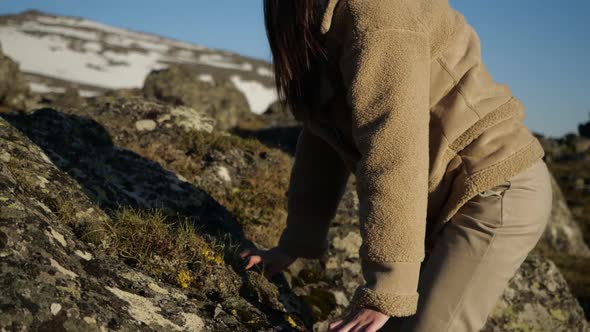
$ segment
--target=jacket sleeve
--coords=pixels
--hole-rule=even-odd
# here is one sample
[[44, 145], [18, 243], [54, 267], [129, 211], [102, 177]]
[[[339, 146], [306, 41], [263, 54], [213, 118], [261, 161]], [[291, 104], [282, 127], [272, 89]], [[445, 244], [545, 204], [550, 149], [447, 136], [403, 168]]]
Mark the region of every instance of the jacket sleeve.
[[362, 243], [360, 253], [362, 272], [366, 283], [357, 289], [351, 302], [351, 307], [370, 307], [392, 316], [408, 316], [416, 313], [418, 298], [417, 287], [421, 262], [424, 258], [424, 250], [428, 189], [429, 157], [428, 145], [429, 121], [430, 50], [427, 33], [401, 29], [380, 29], [371, 31], [363, 31], [350, 38], [339, 61], [341, 73], [348, 93], [347, 98], [352, 110], [353, 138], [361, 157], [356, 168], [357, 191], [359, 199], [359, 220]]
[[327, 235], [330, 224], [336, 213], [337, 208], [345, 190], [346, 184], [351, 172], [346, 166], [338, 154], [326, 141], [315, 135], [304, 125], [299, 135], [296, 147], [295, 160], [291, 171], [288, 192], [288, 209], [287, 224], [280, 237], [278, 247], [293, 257], [317, 258], [324, 254], [328, 246]]

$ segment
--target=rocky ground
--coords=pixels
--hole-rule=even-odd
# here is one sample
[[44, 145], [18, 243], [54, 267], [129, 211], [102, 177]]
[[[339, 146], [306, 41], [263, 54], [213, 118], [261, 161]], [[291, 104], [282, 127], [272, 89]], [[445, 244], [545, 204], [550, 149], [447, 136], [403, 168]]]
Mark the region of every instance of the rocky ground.
[[554, 243], [550, 247], [558, 250], [542, 250], [545, 254], [555, 262], [564, 275], [573, 292], [583, 306], [586, 313], [586, 318], [590, 318], [590, 261], [587, 246], [590, 242], [590, 130], [590, 121], [579, 125], [578, 134], [571, 133], [557, 139], [549, 139], [538, 135], [547, 153], [547, 163], [555, 181], [554, 195], [558, 197], [553, 212], [553, 219], [561, 221], [561, 226], [549, 228], [545, 234], [546, 240]]
[[[0, 289], [0, 330], [79, 331], [290, 331], [325, 330], [327, 322], [342, 314], [354, 289], [362, 282], [357, 253], [361, 241], [356, 218], [358, 205], [352, 178], [329, 234], [331, 246], [327, 255], [318, 260], [297, 260], [286, 273], [271, 280], [264, 279], [259, 268], [246, 271], [236, 253], [245, 246], [273, 247], [286, 220], [286, 192], [298, 126], [281, 105], [274, 105], [261, 115], [249, 113], [241, 93], [220, 81], [206, 86], [193, 75], [191, 67], [177, 66], [151, 74], [143, 89], [113, 90], [97, 97], [81, 98], [77, 92], [35, 94], [30, 92], [16, 65], [0, 54]], [[580, 303], [584, 303], [588, 252], [587, 222], [583, 218], [585, 203], [572, 201], [585, 189], [575, 179], [571, 188], [562, 183], [570, 163], [551, 156], [558, 193], [550, 225], [538, 247], [528, 257], [511, 281], [483, 331], [590, 331]]]

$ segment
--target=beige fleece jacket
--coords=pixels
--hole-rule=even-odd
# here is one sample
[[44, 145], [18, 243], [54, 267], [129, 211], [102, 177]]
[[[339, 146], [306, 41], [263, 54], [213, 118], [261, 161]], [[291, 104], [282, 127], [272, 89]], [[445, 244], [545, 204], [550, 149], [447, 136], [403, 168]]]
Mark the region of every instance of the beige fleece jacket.
[[465, 202], [478, 193], [501, 183], [543, 157], [544, 151], [539, 142], [523, 124], [524, 107], [507, 86], [494, 81], [481, 61], [480, 41], [476, 33], [461, 14], [451, 8], [446, 0], [327, 0], [322, 15], [322, 29], [329, 58], [321, 76], [321, 99], [315, 108], [294, 114], [304, 125], [299, 138], [290, 180], [287, 225], [279, 241], [279, 247], [295, 257], [317, 258], [328, 249], [327, 233], [349, 176], [355, 174], [359, 201], [359, 225], [363, 241], [360, 250], [362, 272], [366, 282], [354, 293], [351, 308], [370, 307], [393, 316], [407, 316], [416, 313], [418, 295], [417, 289], [420, 265], [432, 246], [435, 236]]

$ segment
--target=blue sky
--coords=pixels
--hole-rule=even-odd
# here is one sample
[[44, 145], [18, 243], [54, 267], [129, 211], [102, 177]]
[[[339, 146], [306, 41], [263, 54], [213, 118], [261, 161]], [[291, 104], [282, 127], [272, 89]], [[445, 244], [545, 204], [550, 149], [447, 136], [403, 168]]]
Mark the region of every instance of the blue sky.
[[[526, 113], [525, 124], [534, 131], [550, 136], [560, 136], [567, 132], [576, 132], [578, 123], [588, 121], [590, 109], [590, 9], [590, 0], [557, 1], [553, 0], [451, 0], [451, 5], [462, 13], [480, 34], [484, 64], [488, 67], [496, 81], [508, 84], [514, 93], [524, 104]], [[69, 0], [0, 0], [0, 14], [15, 13], [28, 9], [36, 9], [57, 14], [79, 16], [115, 26], [153, 33], [199, 44], [213, 48], [225, 49], [267, 60], [270, 56], [264, 31], [261, 0], [171, 0], [165, 1], [143, 0], [111, 0], [91, 1]]]

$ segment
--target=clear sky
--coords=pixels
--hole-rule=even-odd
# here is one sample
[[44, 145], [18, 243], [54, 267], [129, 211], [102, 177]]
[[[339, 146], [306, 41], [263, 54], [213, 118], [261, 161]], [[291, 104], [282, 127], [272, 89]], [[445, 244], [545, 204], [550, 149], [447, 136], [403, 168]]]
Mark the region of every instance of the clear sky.
[[[550, 136], [559, 136], [567, 132], [576, 132], [578, 123], [589, 120], [590, 102], [590, 0], [569, 0], [565, 1], [547, 0], [451, 0], [451, 5], [462, 13], [478, 32], [482, 41], [483, 60], [497, 81], [508, 84], [514, 93], [524, 104], [526, 113], [525, 124], [534, 131]], [[0, 14], [15, 13], [28, 9], [36, 9], [55, 14], [79, 16], [107, 24], [139, 31], [149, 32], [214, 48], [226, 49], [254, 57], [271, 60], [264, 31], [261, 0], [171, 0], [165, 1], [143, 0], [51, 0], [0, 0]]]

